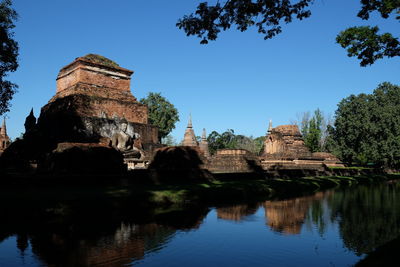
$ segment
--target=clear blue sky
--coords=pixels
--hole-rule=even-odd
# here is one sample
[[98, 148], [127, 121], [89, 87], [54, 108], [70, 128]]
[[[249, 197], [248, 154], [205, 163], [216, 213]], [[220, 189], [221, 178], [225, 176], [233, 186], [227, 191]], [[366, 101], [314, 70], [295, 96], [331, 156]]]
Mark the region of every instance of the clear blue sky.
[[334, 42], [337, 33], [349, 26], [369, 24], [378, 25], [384, 30], [399, 36], [399, 24], [394, 19], [382, 20], [375, 13], [370, 21], [365, 22], [355, 17], [360, 7], [358, 0], [317, 0], [311, 8], [313, 16], [306, 20], [284, 25], [283, 32], [271, 40], [266, 41], [254, 30], [242, 33], [233, 29], [227, 32], [222, 32], [218, 40], [207, 45], [200, 45], [198, 38], [188, 37], [174, 25], [178, 19], [194, 10], [200, 1], [178, 0], [163, 1], [157, 0], [100, 0], [38, 1], [14, 0], [14, 6], [20, 17], [15, 29], [16, 37], [20, 47], [20, 69], [9, 76], [11, 80], [19, 85], [19, 91], [13, 99], [11, 110], [8, 114], [8, 133], [13, 138], [18, 137], [24, 130], [24, 120], [33, 106], [37, 118], [41, 108], [55, 94], [56, 86], [55, 80], [59, 70], [77, 57], [90, 53], [100, 54], [114, 60], [121, 66], [135, 71], [131, 83], [132, 93], [139, 99], [151, 92], [160, 92], [177, 107], [181, 119], [172, 133], [178, 142], [182, 139], [188, 116], [192, 113], [195, 132], [199, 136], [204, 126], [209, 134], [213, 129], [219, 132], [234, 128], [235, 133], [256, 136], [264, 135], [268, 126], [268, 120], [272, 119], [274, 125], [287, 124], [296, 118], [296, 114], [321, 108], [324, 112], [333, 114], [339, 101], [350, 94], [369, 93], [380, 83], [386, 81], [400, 85], [399, 58], [381, 60], [371, 67], [361, 68], [357, 60], [346, 56], [346, 51]]

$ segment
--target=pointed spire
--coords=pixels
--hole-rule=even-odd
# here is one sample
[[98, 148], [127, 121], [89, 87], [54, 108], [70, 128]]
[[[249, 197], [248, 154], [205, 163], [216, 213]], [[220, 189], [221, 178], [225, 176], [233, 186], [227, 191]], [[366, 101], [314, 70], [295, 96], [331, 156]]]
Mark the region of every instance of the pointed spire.
[[206, 133], [206, 131], [204, 127], [203, 129], [202, 136], [202, 140], [207, 140]]
[[186, 130], [185, 129], [184, 139], [182, 143], [183, 146], [198, 146], [198, 143], [196, 139], [196, 136], [192, 127], [192, 118], [190, 113], [188, 124]]
[[3, 118], [3, 121], [0, 133], [1, 136], [7, 136], [6, 124], [6, 120], [4, 116]]
[[190, 112], [189, 116], [189, 120], [188, 123], [187, 128], [192, 128], [192, 117]]
[[208, 142], [206, 136], [206, 131], [204, 127], [203, 129], [201, 141], [199, 145], [200, 150], [203, 152], [206, 157], [209, 157], [210, 155], [209, 151]]
[[273, 128], [272, 125], [272, 121], [270, 118], [269, 123], [268, 132], [271, 132]]
[[36, 124], [36, 116], [35, 118], [34, 113], [33, 108], [32, 108], [28, 116], [26, 117], [24, 125], [25, 127], [25, 134], [29, 132], [35, 128]]

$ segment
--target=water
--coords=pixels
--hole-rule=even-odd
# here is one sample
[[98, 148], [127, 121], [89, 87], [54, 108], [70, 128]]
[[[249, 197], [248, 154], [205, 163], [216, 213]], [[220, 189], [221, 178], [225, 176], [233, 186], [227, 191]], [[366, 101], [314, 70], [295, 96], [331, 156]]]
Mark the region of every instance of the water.
[[0, 224], [0, 266], [226, 266], [352, 266], [377, 248], [400, 236], [400, 184], [386, 184], [385, 185], [363, 186], [324, 192], [310, 196], [288, 199], [219, 207], [191, 207], [187, 209], [151, 210], [136, 208], [118, 203], [61, 203], [54, 204], [34, 202], [34, 207], [23, 209], [17, 205], [1, 205], [3, 215]]

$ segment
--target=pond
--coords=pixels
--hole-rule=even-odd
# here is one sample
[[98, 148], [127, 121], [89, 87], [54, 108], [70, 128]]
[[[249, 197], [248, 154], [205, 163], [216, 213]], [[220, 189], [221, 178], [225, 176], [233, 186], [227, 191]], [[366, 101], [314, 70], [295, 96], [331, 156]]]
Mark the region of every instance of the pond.
[[190, 206], [185, 209], [171, 208], [148, 211], [144, 208], [133, 208], [126, 204], [89, 202], [85, 203], [64, 203], [51, 206], [47, 203], [35, 203], [35, 208], [31, 207], [25, 209], [11, 205], [8, 209], [2, 204], [2, 219], [0, 223], [0, 266], [215, 266], [350, 266], [357, 263], [377, 248], [400, 236], [400, 184], [391, 183], [371, 186], [360, 186], [316, 193], [315, 195], [295, 198], [217, 207]]

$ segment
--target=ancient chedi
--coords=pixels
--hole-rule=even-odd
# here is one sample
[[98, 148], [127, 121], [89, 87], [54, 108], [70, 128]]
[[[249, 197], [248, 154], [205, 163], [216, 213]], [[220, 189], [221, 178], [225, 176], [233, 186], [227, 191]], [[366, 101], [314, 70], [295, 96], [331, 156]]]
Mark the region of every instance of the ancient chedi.
[[192, 126], [192, 118], [190, 114], [188, 124], [184, 134], [184, 138], [181, 145], [184, 146], [194, 147], [198, 148], [202, 152], [205, 157], [209, 157], [210, 156], [207, 138], [206, 137], [206, 131], [203, 127], [203, 131], [200, 143], [198, 142]]
[[270, 121], [268, 130], [267, 137], [264, 143], [264, 151], [263, 156], [267, 158], [283, 158], [294, 159], [311, 157], [313, 155], [306, 146], [297, 125], [283, 125], [272, 128], [272, 122]]
[[25, 129], [25, 134], [23, 135], [26, 135], [30, 133], [35, 130], [36, 126], [37, 119], [36, 118], [34, 115], [33, 108], [32, 108], [29, 115], [26, 117], [24, 125]]
[[56, 93], [42, 109], [38, 121], [37, 128], [55, 143], [66, 142], [101, 143], [115, 147], [126, 155], [131, 156], [133, 150], [148, 151], [152, 150], [153, 146], [158, 143], [158, 129], [148, 123], [148, 106], [139, 103], [130, 90], [130, 82], [133, 71], [121, 67], [113, 61], [98, 55], [90, 54], [83, 57], [77, 58], [71, 63], [61, 69], [57, 78], [57, 88]]
[[7, 134], [6, 123], [5, 118], [3, 118], [2, 128], [1, 126], [0, 131], [0, 156], [3, 153], [6, 148], [10, 145], [11, 141]]
[[201, 140], [199, 144], [199, 147], [202, 152], [203, 152], [206, 157], [210, 157], [209, 148], [209, 146], [206, 135], [206, 131], [204, 127], [203, 130]]
[[327, 166], [330, 167], [334, 166], [341, 167], [345, 166], [340, 161], [340, 160], [330, 153], [322, 152], [311, 153], [309, 149], [306, 147], [302, 136], [297, 125], [283, 125], [272, 128], [272, 122], [270, 121], [266, 139], [264, 143], [264, 150], [261, 157], [262, 159], [262, 165], [264, 169], [268, 169], [272, 167], [287, 167], [291, 168], [291, 166], [297, 169], [311, 168], [323, 168]]
[[184, 138], [182, 142], [182, 146], [187, 146], [196, 147], [199, 145], [196, 138], [193, 128], [192, 123], [192, 118], [190, 114], [188, 124], [184, 134]]

